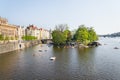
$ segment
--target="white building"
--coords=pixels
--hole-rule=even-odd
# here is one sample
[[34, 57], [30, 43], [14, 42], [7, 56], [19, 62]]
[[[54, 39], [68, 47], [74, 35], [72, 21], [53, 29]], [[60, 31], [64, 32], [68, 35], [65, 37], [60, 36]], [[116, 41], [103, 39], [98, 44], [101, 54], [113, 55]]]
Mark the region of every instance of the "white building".
[[26, 35], [34, 36], [38, 38], [36, 39], [40, 39], [40, 33], [39, 29], [35, 26], [34, 25], [30, 25], [26, 28], [25, 32], [26, 30]]
[[40, 29], [40, 38], [43, 39], [50, 39], [50, 32], [48, 30], [41, 28]]
[[18, 33], [18, 39], [21, 43], [22, 40], [22, 37], [25, 36], [25, 28], [22, 26], [18, 26], [17, 35]]
[[34, 36], [37, 37], [38, 40], [45, 39], [50, 39], [50, 31], [47, 30], [42, 28], [38, 29], [37, 27], [33, 25], [29, 25], [26, 29], [26, 35]]

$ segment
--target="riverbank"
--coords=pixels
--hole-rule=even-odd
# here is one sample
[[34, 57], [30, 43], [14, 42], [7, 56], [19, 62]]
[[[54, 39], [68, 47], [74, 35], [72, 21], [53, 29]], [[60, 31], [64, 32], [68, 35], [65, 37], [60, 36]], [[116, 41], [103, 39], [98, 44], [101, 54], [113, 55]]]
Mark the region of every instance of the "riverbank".
[[5, 44], [0, 44], [0, 54], [13, 51], [26, 48], [32, 46], [39, 44], [41, 42], [39, 40], [36, 40], [32, 41], [26, 41], [19, 43], [18, 41], [3, 43]]

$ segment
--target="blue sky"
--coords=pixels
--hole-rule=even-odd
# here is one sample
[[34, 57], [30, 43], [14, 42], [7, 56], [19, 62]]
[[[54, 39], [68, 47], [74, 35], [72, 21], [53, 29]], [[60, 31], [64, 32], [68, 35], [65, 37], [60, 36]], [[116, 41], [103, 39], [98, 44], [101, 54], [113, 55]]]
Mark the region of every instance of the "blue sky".
[[9, 23], [24, 26], [26, 26], [30, 24], [33, 24], [39, 27], [42, 27], [46, 29], [50, 29], [50, 28], [54, 29], [55, 25], [60, 24], [68, 24], [70, 29], [72, 30], [77, 29], [79, 25], [84, 24], [88, 27], [93, 26], [98, 35], [99, 34], [105, 34], [117, 32], [120, 32], [119, 27], [120, 29], [120, 0], [0, 0], [0, 16], [8, 19]]

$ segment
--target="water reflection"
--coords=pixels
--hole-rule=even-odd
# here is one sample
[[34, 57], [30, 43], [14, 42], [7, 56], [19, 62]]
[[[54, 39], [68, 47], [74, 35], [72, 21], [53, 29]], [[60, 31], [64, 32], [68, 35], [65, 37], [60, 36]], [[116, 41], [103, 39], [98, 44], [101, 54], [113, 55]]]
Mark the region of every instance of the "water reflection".
[[[6, 80], [11, 78], [13, 71], [15, 71], [15, 68], [18, 61], [17, 60], [19, 59], [18, 55], [20, 54], [15, 54], [19, 52], [20, 51], [14, 51], [10, 53], [2, 54], [0, 56], [0, 80], [4, 80], [5, 77]], [[6, 58], [6, 56], [7, 56], [7, 57]]]
[[[55, 62], [55, 68], [56, 72], [60, 72], [58, 74], [59, 76], [62, 72], [63, 76], [64, 74], [63, 78], [66, 76], [76, 76], [76, 78], [79, 78], [81, 75], [81, 77], [85, 76], [83, 77], [90, 75], [88, 76], [92, 76], [96, 74], [95, 71], [95, 67], [94, 63], [95, 57], [95, 48], [86, 49], [72, 48], [58, 48], [54, 47], [53, 50], [53, 55], [57, 57], [56, 61]], [[73, 78], [74, 80], [74, 77]]]
[[95, 65], [95, 48], [89, 48], [87, 49], [81, 49], [83, 50], [79, 49], [78, 48], [78, 53], [77, 58], [78, 56], [79, 64], [82, 66], [80, 66], [83, 73], [83, 75], [95, 75], [96, 74]]
[[[39, 45], [33, 47], [27, 48], [23, 50], [15, 51], [9, 53], [3, 54], [0, 55], [0, 80], [43, 80], [111, 80], [119, 80], [120, 78], [120, 62], [119, 64], [120, 58], [119, 49], [118, 50], [114, 50], [112, 45], [116, 46], [117, 43], [118, 44], [118, 40], [112, 39], [113, 40], [107, 39], [109, 40], [102, 40], [100, 41], [106, 43], [109, 45], [104, 45], [94, 48], [83, 49], [75, 48], [59, 48], [51, 46], [49, 47], [45, 45], [47, 44], [42, 45], [42, 47]], [[56, 60], [51, 62], [50, 57], [55, 56], [56, 58]], [[120, 45], [117, 45], [119, 47], [120, 47]], [[41, 52], [38, 50], [42, 50]], [[35, 54], [34, 56], [32, 55]]]

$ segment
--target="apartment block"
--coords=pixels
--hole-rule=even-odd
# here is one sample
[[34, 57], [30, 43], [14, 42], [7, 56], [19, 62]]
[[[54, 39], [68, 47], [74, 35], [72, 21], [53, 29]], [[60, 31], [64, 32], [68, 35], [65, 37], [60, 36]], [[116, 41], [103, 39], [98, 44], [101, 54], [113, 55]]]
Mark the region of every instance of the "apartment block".
[[9, 37], [9, 39], [13, 38], [11, 39], [16, 39], [17, 35], [18, 37], [17, 32], [17, 26], [15, 25], [9, 24], [7, 19], [0, 17], [0, 34], [3, 35], [4, 39], [5, 37]]

